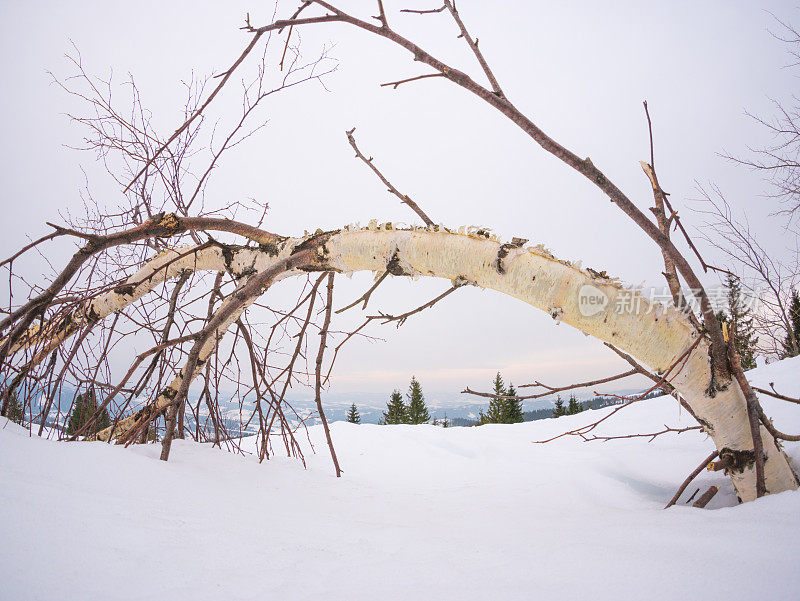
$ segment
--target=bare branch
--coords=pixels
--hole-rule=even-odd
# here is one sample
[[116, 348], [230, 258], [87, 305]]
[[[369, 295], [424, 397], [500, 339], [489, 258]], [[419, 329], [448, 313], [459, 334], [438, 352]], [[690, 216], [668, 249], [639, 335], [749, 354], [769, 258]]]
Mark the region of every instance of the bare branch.
[[640, 372], [633, 368], [632, 370], [619, 374], [605, 378], [588, 382], [583, 382], [560, 387], [551, 387], [538, 382], [519, 386], [519, 388], [530, 387], [542, 387], [548, 389], [544, 392], [530, 395], [505, 396], [488, 393], [474, 391], [469, 388], [464, 389], [461, 394], [470, 394], [487, 398], [508, 399], [526, 400], [546, 397], [558, 392], [588, 387], [613, 381], [632, 376]]
[[417, 14], [419, 15], [441, 13], [448, 7], [444, 5], [436, 9], [421, 10], [411, 9], [402, 9], [398, 12], [404, 13]]
[[428, 226], [432, 226], [435, 224], [420, 207], [408, 196], [400, 193], [382, 173], [377, 168], [373, 163], [373, 157], [367, 159], [359, 149], [353, 135], [355, 128], [353, 128], [346, 133], [349, 142], [356, 154], [356, 158], [361, 160], [371, 169], [387, 188], [389, 192], [399, 198], [401, 202], [409, 206], [423, 221]]
[[775, 438], [795, 442], [800, 441], [800, 435], [792, 435], [784, 433], [776, 429], [771, 420], [766, 415], [761, 407], [758, 407], [759, 419], [764, 426]]
[[771, 391], [761, 388], [753, 386], [753, 390], [766, 395], [796, 404], [800, 404], [800, 399], [793, 398], [777, 393], [774, 388], [773, 383], [770, 383]]
[[339, 465], [338, 459], [334, 448], [324, 411], [321, 398], [322, 378], [322, 366], [325, 347], [331, 318], [333, 299], [334, 273], [330, 271], [327, 275], [328, 282], [327, 285], [327, 296], [324, 322], [320, 334], [320, 341], [319, 348], [316, 360], [315, 381], [315, 399], [319, 415], [322, 422], [331, 456], [335, 469], [337, 478], [341, 477], [342, 471]]
[[440, 301], [456, 290], [464, 284], [456, 284], [430, 301], [408, 312], [395, 316], [382, 313], [373, 316], [369, 316], [367, 320], [381, 320], [383, 324], [393, 322], [397, 322], [397, 327], [402, 326], [409, 317], [433, 306]]
[[381, 87], [385, 87], [392, 86], [395, 90], [402, 84], [428, 78], [440, 77], [444, 77], [444, 74], [440, 73], [433, 73], [431, 74], [425, 74], [417, 76], [395, 81], [380, 84]]
[[681, 433], [696, 430], [702, 430], [703, 426], [690, 426], [682, 428], [676, 428], [670, 427], [665, 424], [664, 426], [664, 430], [652, 433], [635, 433], [623, 435], [601, 436], [594, 435], [590, 436], [581, 435], [584, 441], [588, 442], [597, 440], [604, 441], [623, 439], [642, 437], [649, 438], [648, 442], [652, 442], [656, 437], [669, 433]]
[[[666, 370], [658, 382], [651, 388], [636, 397], [627, 400], [627, 402], [617, 407], [603, 417], [594, 422], [560, 434], [547, 439], [533, 442], [537, 444], [543, 444], [567, 436], [583, 436], [594, 430], [597, 426], [611, 417], [621, 410], [635, 403], [645, 399], [649, 393], [658, 388], [660, 388], [671, 379], [674, 379], [683, 369], [691, 353], [703, 338], [699, 338], [671, 364]], [[677, 366], [678, 370], [670, 376], [672, 372]]]
[[337, 315], [353, 307], [363, 300], [362, 310], [366, 308], [371, 295], [389, 274], [388, 270], [383, 273], [367, 291], [360, 297], [348, 305], [335, 311]]
[[715, 450], [706, 458], [700, 464], [684, 481], [678, 489], [672, 499], [667, 504], [664, 508], [667, 509], [675, 504], [688, 486], [707, 466], [712, 461], [717, 457], [718, 451]]
[[[202, 104], [170, 137], [167, 141], [163, 143], [147, 161], [122, 192], [126, 193], [147, 170], [150, 166], [175, 139], [179, 136], [200, 116], [226, 84], [237, 67], [241, 64], [254, 48], [265, 31], [257, 30], [249, 43], [240, 55], [228, 69], [222, 74], [222, 78], [215, 88]], [[275, 30], [280, 27], [274, 27]]]
[[448, 9], [459, 28], [461, 38], [462, 36], [474, 54], [491, 85], [494, 94], [500, 98], [505, 98], [505, 95], [478, 46], [478, 39], [473, 40], [466, 28], [452, 0], [444, 0], [444, 6]]

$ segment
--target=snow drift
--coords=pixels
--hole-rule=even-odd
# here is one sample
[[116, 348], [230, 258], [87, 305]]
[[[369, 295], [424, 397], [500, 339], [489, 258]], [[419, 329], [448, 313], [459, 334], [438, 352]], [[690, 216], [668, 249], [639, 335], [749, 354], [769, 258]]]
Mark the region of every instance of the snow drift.
[[[650, 444], [641, 439], [585, 443], [570, 436], [542, 446], [531, 443], [599, 418], [607, 409], [523, 424], [444, 429], [428, 426], [331, 425], [345, 477], [335, 479], [320, 426], [312, 427], [307, 471], [295, 460], [276, 458], [265, 463], [188, 441], [174, 441], [170, 463], [159, 462], [160, 445], [124, 448], [99, 443], [57, 443], [28, 436], [28, 431], [4, 420], [0, 426], [0, 598], [5, 599], [254, 599], [616, 599], [621, 598], [796, 599], [800, 584], [797, 566], [800, 492], [785, 492], [739, 506], [729, 478], [720, 473], [702, 473], [674, 509], [661, 509], [684, 478], [714, 447], [711, 440], [696, 432], [663, 435]], [[672, 398], [662, 397], [632, 405], [604, 424], [603, 434], [656, 431], [692, 423]], [[800, 392], [800, 357], [748, 372], [753, 384], [797, 396]], [[800, 406], [762, 397], [765, 409], [782, 431], [800, 432]], [[704, 511], [683, 505], [689, 493], [716, 484], [721, 490]], [[800, 463], [800, 444], [784, 445], [796, 469]]]

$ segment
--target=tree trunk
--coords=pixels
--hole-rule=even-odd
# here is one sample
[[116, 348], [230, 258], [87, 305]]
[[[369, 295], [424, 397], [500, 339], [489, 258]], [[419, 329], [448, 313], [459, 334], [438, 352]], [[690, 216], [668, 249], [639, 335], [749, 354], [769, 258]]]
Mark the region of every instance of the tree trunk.
[[[651, 305], [646, 298], [608, 278], [556, 259], [544, 249], [525, 249], [489, 240], [482, 236], [455, 235], [447, 232], [381, 230], [350, 230], [331, 237], [325, 246], [329, 264], [342, 272], [366, 270], [381, 272], [391, 263], [395, 274], [436, 276], [454, 280], [465, 279], [481, 287], [494, 289], [519, 299], [547, 312], [554, 318], [626, 351], [657, 372], [663, 372], [696, 343], [700, 334], [685, 315], [672, 308]], [[721, 456], [731, 456], [735, 465], [727, 471], [742, 502], [757, 498], [753, 445], [744, 394], [735, 380], [718, 381], [712, 373], [708, 342], [702, 339], [673, 372], [680, 370], [671, 382], [687, 401], [715, 443]], [[786, 456], [778, 447], [773, 436], [762, 426], [760, 430], [764, 444], [766, 489], [771, 493], [797, 489], [798, 482]], [[598, 304], [589, 304], [586, 298], [599, 298]], [[637, 307], [638, 311], [623, 309]]]
[[[191, 250], [170, 251], [154, 259], [124, 285], [92, 302], [91, 313], [96, 320], [122, 309], [168, 277], [176, 277], [182, 269], [230, 270], [234, 274], [261, 273], [301, 249], [316, 249], [307, 267], [316, 270], [332, 270], [348, 273], [364, 270], [395, 275], [439, 277], [492, 289], [515, 297], [586, 333], [626, 351], [657, 372], [663, 372], [683, 358], [671, 373], [670, 382], [685, 398], [716, 445], [721, 458], [730, 457], [733, 466], [727, 470], [742, 502], [756, 499], [755, 457], [745, 398], [737, 382], [712, 373], [708, 344], [686, 316], [675, 309], [656, 305], [602, 273], [587, 270], [558, 259], [542, 248], [524, 249], [514, 244], [503, 244], [484, 235], [468, 235], [450, 232], [439, 226], [425, 229], [397, 230], [388, 225], [378, 227], [373, 220], [367, 229], [354, 228], [297, 239], [287, 239], [273, 248], [207, 248], [191, 254]], [[771, 493], [796, 489], [799, 483], [784, 453], [778, 447], [773, 436], [762, 426], [766, 490]], [[156, 409], [164, 411], [184, 379], [179, 374], [157, 399]], [[216, 347], [217, 340], [209, 340], [200, 355], [203, 363]], [[135, 416], [122, 421], [116, 435], [133, 425]], [[109, 428], [96, 436], [106, 440], [111, 432]], [[294, 268], [279, 277], [305, 272]], [[219, 331], [223, 333], [234, 320], [228, 320]], [[32, 332], [25, 340], [34, 340], [39, 332]]]

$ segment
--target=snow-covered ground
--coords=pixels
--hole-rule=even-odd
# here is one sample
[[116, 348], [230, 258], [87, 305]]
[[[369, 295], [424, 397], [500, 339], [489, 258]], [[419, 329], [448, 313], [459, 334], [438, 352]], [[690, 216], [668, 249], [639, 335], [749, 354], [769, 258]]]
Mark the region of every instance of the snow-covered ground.
[[[336, 423], [331, 427], [345, 477], [335, 479], [319, 426], [310, 430], [317, 452], [304, 471], [297, 461], [281, 458], [263, 462], [188, 442], [176, 441], [169, 463], [158, 461], [159, 446], [125, 449], [98, 443], [59, 443], [29, 437], [26, 430], [2, 421], [0, 434], [0, 599], [380, 599], [704, 599], [797, 599], [800, 591], [800, 493], [783, 493], [738, 507], [727, 477], [705, 471], [684, 495], [716, 483], [721, 489], [706, 511], [680, 505], [661, 509], [684, 478], [713, 448], [709, 440], [695, 432], [662, 436], [650, 444], [642, 439], [584, 443], [571, 437], [540, 446], [531, 442], [596, 419], [611, 409], [522, 424], [443, 429], [430, 426], [379, 426]], [[629, 407], [610, 420], [603, 433], [645, 432], [690, 423], [671, 398], [658, 398]], [[800, 357], [751, 371], [753, 383], [800, 395]], [[800, 407], [766, 398], [762, 402], [781, 430], [800, 432]], [[800, 466], [800, 445], [785, 445], [796, 466]]]

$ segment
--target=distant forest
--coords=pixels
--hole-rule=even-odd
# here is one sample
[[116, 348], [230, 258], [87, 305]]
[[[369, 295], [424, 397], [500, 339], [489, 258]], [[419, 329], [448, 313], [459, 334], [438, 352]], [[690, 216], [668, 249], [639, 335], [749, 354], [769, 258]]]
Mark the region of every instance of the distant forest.
[[[615, 397], [609, 397], [599, 396], [592, 399], [581, 402], [583, 410], [592, 410], [621, 404], [625, 401]], [[554, 415], [554, 408], [548, 408], [550, 407], [528, 411], [524, 411], [522, 415], [525, 422], [558, 417]], [[460, 418], [451, 418], [449, 423], [453, 426], [469, 427], [478, 425], [479, 421], [474, 419]], [[656, 391], [649, 394], [644, 398], [653, 398], [664, 394], [660, 391]]]

